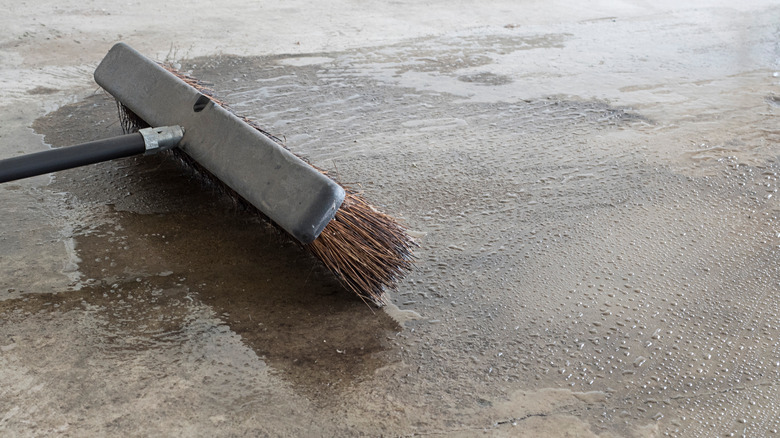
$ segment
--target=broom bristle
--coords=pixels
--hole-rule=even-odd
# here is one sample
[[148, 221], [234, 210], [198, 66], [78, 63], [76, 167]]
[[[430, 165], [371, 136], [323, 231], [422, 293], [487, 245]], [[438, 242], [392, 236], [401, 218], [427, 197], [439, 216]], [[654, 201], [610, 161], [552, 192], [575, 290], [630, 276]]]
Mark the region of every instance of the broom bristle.
[[415, 244], [404, 228], [393, 218], [374, 209], [363, 197], [349, 189], [345, 189], [347, 193], [343, 204], [318, 238], [307, 246], [315, 256], [321, 260], [329, 270], [342, 280], [343, 284], [362, 298], [367, 299], [378, 305], [384, 304], [384, 289], [394, 289], [397, 282], [411, 269], [413, 257], [412, 248]]
[[[412, 269], [414, 257], [412, 250], [417, 245], [408, 233], [406, 228], [394, 218], [377, 210], [358, 192], [342, 185], [346, 194], [344, 201], [335, 216], [313, 242], [304, 246], [348, 289], [364, 300], [379, 306], [386, 304], [384, 291], [396, 288], [397, 282]], [[262, 213], [200, 165], [180, 151], [173, 149], [178, 157], [202, 176], [219, 187], [244, 206]], [[222, 107], [233, 112], [226, 103], [215, 97], [213, 90], [200, 81], [168, 66], [162, 65], [170, 72]], [[116, 102], [124, 132], [132, 132], [149, 125], [120, 102]], [[245, 117], [236, 115], [245, 122], [282, 146], [287, 148], [280, 139], [264, 130], [255, 122]], [[312, 166], [322, 173], [333, 179], [326, 171]]]

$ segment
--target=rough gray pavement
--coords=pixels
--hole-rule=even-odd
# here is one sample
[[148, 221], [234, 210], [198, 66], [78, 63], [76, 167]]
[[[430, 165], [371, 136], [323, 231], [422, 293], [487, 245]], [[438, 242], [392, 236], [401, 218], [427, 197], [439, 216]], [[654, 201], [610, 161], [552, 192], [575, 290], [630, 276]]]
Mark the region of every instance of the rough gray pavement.
[[253, 118], [297, 152], [362, 192], [378, 207], [405, 220], [420, 242], [416, 269], [391, 295], [391, 306], [373, 311], [345, 291], [305, 253], [260, 219], [235, 208], [220, 193], [165, 156], [127, 159], [0, 185], [0, 434], [7, 436], [565, 436], [644, 437], [774, 436], [780, 428], [780, 323], [776, 294], [780, 289], [780, 205], [777, 197], [780, 154], [777, 114], [780, 103], [780, 7], [774, 2], [597, 2], [586, 7], [559, 2], [330, 2], [323, 4], [232, 1], [218, 7], [201, 2], [165, 3], [178, 19], [153, 6], [65, 1], [30, 4], [5, 2], [0, 37], [0, 158], [119, 134], [115, 103], [91, 82], [91, 72], [111, 45], [119, 40], [209, 82], [234, 111]]

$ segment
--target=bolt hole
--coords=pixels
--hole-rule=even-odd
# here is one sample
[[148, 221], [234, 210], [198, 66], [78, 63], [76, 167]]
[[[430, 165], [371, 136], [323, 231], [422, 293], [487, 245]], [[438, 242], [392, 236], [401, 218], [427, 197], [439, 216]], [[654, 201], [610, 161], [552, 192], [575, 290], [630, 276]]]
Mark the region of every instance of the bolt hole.
[[200, 95], [193, 107], [194, 112], [199, 112], [203, 110], [210, 101], [208, 97], [204, 95]]

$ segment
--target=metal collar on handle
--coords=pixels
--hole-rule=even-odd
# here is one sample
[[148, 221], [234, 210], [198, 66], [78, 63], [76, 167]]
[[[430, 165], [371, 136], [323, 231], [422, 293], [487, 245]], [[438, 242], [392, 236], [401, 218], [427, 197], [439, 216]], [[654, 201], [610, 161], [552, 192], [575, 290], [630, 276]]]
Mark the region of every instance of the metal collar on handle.
[[162, 151], [170, 149], [178, 145], [184, 135], [184, 131], [182, 127], [176, 125], [172, 126], [166, 126], [154, 128], [148, 128], [140, 129], [139, 132], [143, 137], [146, 149], [145, 155], [150, 155]]

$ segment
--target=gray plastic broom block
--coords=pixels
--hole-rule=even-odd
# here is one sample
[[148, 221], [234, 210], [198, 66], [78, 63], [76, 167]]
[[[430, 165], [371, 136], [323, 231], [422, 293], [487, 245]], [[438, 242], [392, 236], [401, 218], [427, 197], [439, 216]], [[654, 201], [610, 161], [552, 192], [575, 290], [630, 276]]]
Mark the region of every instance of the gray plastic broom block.
[[222, 107], [208, 100], [195, 89], [124, 43], [119, 43], [112, 47], [95, 71], [94, 76], [97, 83], [151, 126], [180, 125], [184, 130], [184, 136], [178, 147], [182, 150], [302, 243], [306, 244], [314, 240], [333, 217], [343, 201], [345, 193], [342, 187]]

